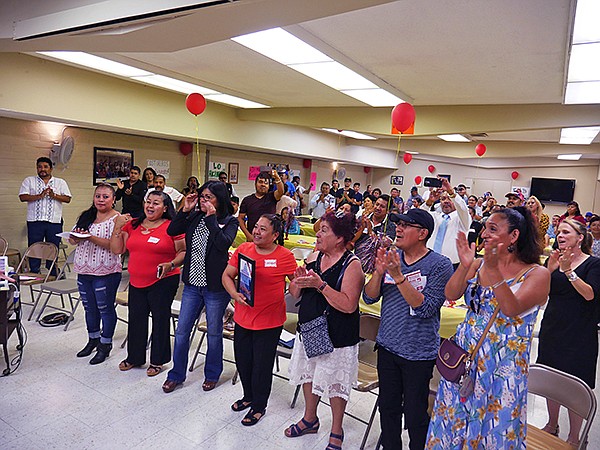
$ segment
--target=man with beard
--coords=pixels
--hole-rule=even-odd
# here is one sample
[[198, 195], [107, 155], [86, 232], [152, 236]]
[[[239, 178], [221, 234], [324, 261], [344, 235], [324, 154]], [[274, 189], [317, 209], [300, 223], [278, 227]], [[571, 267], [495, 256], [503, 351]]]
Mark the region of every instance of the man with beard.
[[140, 179], [141, 169], [137, 166], [133, 166], [130, 170], [130, 178], [124, 182], [117, 178], [116, 200], [122, 200], [123, 205], [122, 214], [130, 214], [132, 217], [137, 218], [141, 216], [143, 211], [143, 203], [146, 190], [146, 186]]
[[[51, 242], [58, 247], [62, 239], [55, 234], [63, 232], [62, 207], [63, 203], [70, 203], [72, 195], [65, 180], [52, 176], [53, 164], [49, 158], [41, 157], [36, 160], [37, 176], [27, 177], [22, 183], [19, 194], [20, 202], [27, 202], [27, 223], [28, 245], [42, 241]], [[39, 273], [41, 264], [40, 260], [31, 258], [29, 262], [31, 272]]]
[[[246, 237], [248, 242], [253, 242], [253, 237], [252, 232], [256, 223], [263, 214], [275, 214], [277, 202], [280, 200], [284, 193], [283, 181], [274, 169], [271, 173], [266, 171], [260, 172], [255, 181], [255, 193], [247, 196], [243, 199], [240, 207], [238, 219], [240, 228]], [[276, 187], [276, 191], [269, 191], [270, 187], [270, 181], [273, 177]]]

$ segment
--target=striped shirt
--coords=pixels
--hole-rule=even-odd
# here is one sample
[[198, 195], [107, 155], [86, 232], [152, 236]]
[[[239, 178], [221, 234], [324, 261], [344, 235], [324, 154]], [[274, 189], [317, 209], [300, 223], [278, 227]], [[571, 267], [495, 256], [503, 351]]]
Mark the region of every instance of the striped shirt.
[[436, 358], [439, 345], [440, 309], [445, 300], [444, 289], [453, 272], [452, 264], [448, 258], [432, 251], [411, 265], [406, 264], [403, 253], [399, 251], [401, 259], [401, 270], [411, 284], [424, 295], [424, 302], [418, 307], [413, 309], [407, 303], [393, 280], [386, 275], [382, 281], [380, 295], [375, 298], [370, 298], [363, 289], [363, 299], [368, 304], [376, 303], [383, 296], [381, 311], [381, 323], [377, 338], [377, 344], [394, 354], [409, 360], [432, 360]]

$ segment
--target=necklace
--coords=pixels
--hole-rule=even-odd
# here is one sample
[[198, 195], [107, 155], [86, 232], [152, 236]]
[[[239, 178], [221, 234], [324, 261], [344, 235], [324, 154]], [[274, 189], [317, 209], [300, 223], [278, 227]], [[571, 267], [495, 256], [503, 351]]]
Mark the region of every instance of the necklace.
[[149, 222], [154, 226], [149, 227], [142, 224], [140, 225], [142, 234], [146, 235], [152, 233], [152, 232], [163, 224], [165, 220], [164, 219], [160, 219], [155, 222], [157, 222], [156, 226], [154, 222], [148, 221]]

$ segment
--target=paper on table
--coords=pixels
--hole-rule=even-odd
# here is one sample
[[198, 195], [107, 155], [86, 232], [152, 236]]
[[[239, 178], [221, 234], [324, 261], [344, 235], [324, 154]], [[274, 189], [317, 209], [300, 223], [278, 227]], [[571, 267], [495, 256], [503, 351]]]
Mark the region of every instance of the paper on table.
[[56, 236], [66, 239], [68, 239], [72, 236], [78, 238], [87, 238], [91, 237], [91, 234], [87, 233], [81, 233], [70, 231], [72, 232], [65, 232], [57, 233]]
[[284, 329], [282, 329], [282, 331], [280, 335], [279, 344], [284, 346], [288, 348], [292, 348], [294, 343], [295, 337], [295, 335], [289, 332]]

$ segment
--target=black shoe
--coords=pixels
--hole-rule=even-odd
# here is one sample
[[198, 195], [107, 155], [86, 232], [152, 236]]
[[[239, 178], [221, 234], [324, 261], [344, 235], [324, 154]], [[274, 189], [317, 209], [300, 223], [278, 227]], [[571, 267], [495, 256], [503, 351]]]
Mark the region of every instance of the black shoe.
[[98, 345], [100, 342], [100, 338], [89, 338], [88, 342], [84, 348], [80, 351], [77, 353], [77, 357], [85, 357], [89, 356]]
[[99, 343], [97, 347], [97, 352], [95, 356], [90, 360], [90, 364], [95, 365], [95, 364], [99, 364], [105, 361], [105, 359], [109, 356], [110, 352], [112, 349], [112, 344], [107, 344]]

